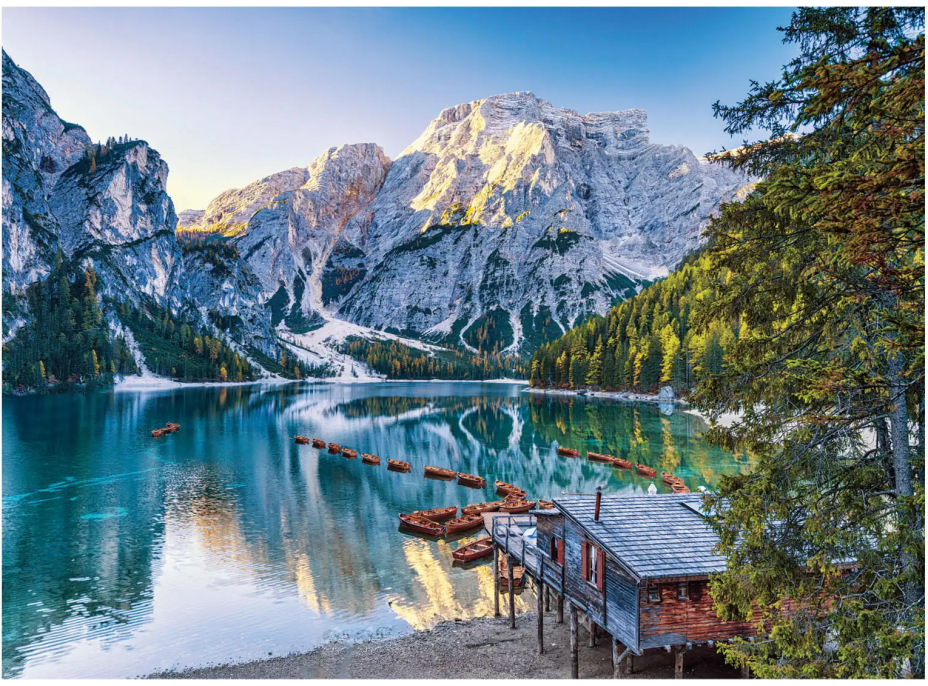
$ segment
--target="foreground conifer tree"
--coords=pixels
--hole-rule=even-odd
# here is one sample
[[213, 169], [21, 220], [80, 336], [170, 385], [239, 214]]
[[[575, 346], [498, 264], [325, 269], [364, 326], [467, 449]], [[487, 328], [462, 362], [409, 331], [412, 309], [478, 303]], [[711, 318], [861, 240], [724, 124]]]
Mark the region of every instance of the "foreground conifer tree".
[[901, 8], [800, 9], [783, 32], [801, 53], [774, 82], [753, 84], [746, 99], [734, 107], [714, 106], [731, 134], [742, 134], [757, 126], [773, 131], [772, 140], [720, 154], [721, 160], [765, 178], [743, 204], [730, 203], [710, 226], [708, 259], [719, 277], [717, 297], [697, 308], [696, 321], [706, 328], [720, 318], [737, 324], [738, 337], [727, 351], [722, 373], [700, 380], [696, 404], [708, 412], [741, 411], [744, 419], [730, 428], [714, 427], [710, 437], [722, 446], [754, 453], [758, 464], [750, 475], [727, 478], [709, 505], [729, 566], [712, 584], [717, 611], [727, 617], [756, 617], [762, 634], [754, 641], [721, 646], [730, 662], [750, 666], [760, 677], [924, 676], [924, 188], [924, 11]]

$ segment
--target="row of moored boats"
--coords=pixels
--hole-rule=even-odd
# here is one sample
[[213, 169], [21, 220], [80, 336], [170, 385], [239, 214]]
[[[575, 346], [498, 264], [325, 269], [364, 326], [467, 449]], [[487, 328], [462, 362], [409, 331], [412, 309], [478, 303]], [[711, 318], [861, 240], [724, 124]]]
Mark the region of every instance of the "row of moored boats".
[[[589, 451], [586, 458], [591, 461], [605, 463], [621, 469], [634, 469], [641, 475], [647, 477], [656, 477], [657, 469], [641, 464], [634, 464], [627, 460], [607, 454], [603, 454]], [[661, 475], [663, 481], [671, 487], [674, 493], [679, 494], [690, 492], [681, 478], [663, 471]], [[579, 458], [579, 450], [558, 446], [556, 454], [567, 457]]]
[[[483, 514], [493, 512], [515, 514], [524, 513], [536, 507], [540, 509], [550, 509], [554, 507], [553, 502], [545, 500], [529, 500], [526, 490], [496, 479], [495, 486], [503, 499], [463, 506], [458, 514], [458, 505], [398, 514], [401, 525], [418, 533], [433, 536], [446, 536], [474, 530], [484, 525]], [[474, 488], [484, 488], [487, 480], [477, 475], [426, 465], [423, 472], [426, 477], [445, 480], [456, 480], [459, 484]], [[490, 538], [482, 538], [453, 551], [453, 558], [460, 562], [469, 562], [492, 554], [492, 542]], [[318, 449], [327, 449], [330, 454], [340, 454], [349, 459], [357, 459], [358, 451], [333, 443], [327, 443], [323, 440], [297, 435], [295, 439], [296, 444], [310, 445]], [[412, 472], [410, 463], [387, 458], [387, 469], [404, 473]], [[381, 465], [380, 456], [361, 452], [361, 459], [366, 465]]]

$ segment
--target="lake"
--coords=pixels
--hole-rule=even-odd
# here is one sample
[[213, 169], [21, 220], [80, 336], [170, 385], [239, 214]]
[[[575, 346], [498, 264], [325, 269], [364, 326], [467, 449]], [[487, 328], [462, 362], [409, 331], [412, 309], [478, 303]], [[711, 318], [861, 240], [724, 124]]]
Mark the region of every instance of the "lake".
[[[397, 512], [496, 499], [492, 483], [497, 478], [526, 488], [532, 497], [549, 499], [564, 493], [591, 493], [600, 484], [606, 493], [644, 493], [652, 480], [585, 460], [557, 457], [555, 444], [615, 454], [680, 475], [692, 491], [749, 468], [747, 458], [707, 446], [699, 437], [706, 427], [700, 418], [678, 411], [666, 416], [656, 405], [534, 395], [515, 384], [434, 383], [306, 384], [193, 388], [148, 392], [117, 392], [3, 399], [3, 509], [3, 677], [129, 677], [167, 669], [246, 660], [307, 650], [332, 639], [359, 640], [429, 627], [442, 620], [492, 615], [494, 578], [488, 563], [465, 569], [452, 566], [451, 553], [460, 541], [428, 540], [398, 530]], [[296, 433], [413, 463], [410, 475], [370, 466], [293, 442]], [[426, 463], [482, 475], [489, 487], [479, 491], [421, 476]], [[180, 432], [153, 440], [149, 431], [171, 421], [181, 423]], [[516, 600], [533, 607], [530, 592]]]

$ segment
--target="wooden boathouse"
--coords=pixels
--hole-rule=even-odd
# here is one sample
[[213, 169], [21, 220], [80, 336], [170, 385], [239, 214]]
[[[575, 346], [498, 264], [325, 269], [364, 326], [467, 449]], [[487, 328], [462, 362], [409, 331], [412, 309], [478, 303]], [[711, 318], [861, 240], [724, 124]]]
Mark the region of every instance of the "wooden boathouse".
[[[701, 497], [697, 494], [671, 494], [632, 496], [602, 496], [600, 491], [595, 496], [567, 496], [554, 500], [555, 509], [534, 510], [524, 515], [498, 516], [490, 521], [495, 563], [500, 555], [509, 555], [509, 569], [520, 564], [535, 586], [540, 610], [545, 591], [557, 597], [557, 621], [562, 623], [565, 603], [569, 608], [571, 639], [571, 676], [578, 678], [578, 625], [581, 614], [588, 628], [591, 645], [599, 634], [611, 637], [615, 678], [631, 672], [634, 657], [656, 648], [674, 653], [676, 678], [682, 678], [684, 653], [694, 646], [754, 635], [752, 623], [724, 621], [716, 616], [708, 589], [710, 574], [724, 571], [725, 559], [713, 552], [717, 539], [701, 515]], [[543, 652], [543, 612], [538, 612], [539, 652]], [[496, 612], [499, 617], [500, 581], [496, 573]], [[515, 627], [514, 602], [510, 594], [510, 623]], [[535, 527], [535, 535], [526, 536]]]

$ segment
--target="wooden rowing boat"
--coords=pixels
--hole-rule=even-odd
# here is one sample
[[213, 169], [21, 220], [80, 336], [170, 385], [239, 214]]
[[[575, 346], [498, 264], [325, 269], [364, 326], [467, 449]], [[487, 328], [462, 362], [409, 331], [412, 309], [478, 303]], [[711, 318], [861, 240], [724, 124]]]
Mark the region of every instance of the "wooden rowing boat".
[[346, 448], [342, 448], [342, 454], [345, 458], [350, 459], [356, 459], [358, 455], [357, 450]]
[[445, 527], [427, 518], [420, 516], [415, 513], [409, 514], [399, 514], [398, 517], [403, 525], [415, 531], [429, 535], [438, 536], [444, 535], [445, 531]]
[[466, 514], [449, 521], [445, 523], [446, 534], [450, 534], [473, 529], [483, 525], [484, 521], [482, 516], [478, 514]]
[[328, 447], [328, 452], [332, 454], [337, 454], [341, 452], [341, 446], [338, 444], [329, 442]]
[[482, 477], [476, 475], [458, 472], [457, 475], [457, 481], [459, 484], [475, 488], [483, 488], [486, 484], [486, 480]]
[[448, 506], [450, 507], [438, 508], [434, 508], [429, 510], [417, 511], [413, 512], [412, 514], [432, 520], [437, 521], [453, 517], [457, 514], [458, 506]]
[[304, 436], [297, 435], [293, 438], [295, 438], [295, 443], [298, 444], [309, 444], [309, 438]]
[[664, 483], [671, 485], [683, 481], [679, 478], [671, 473], [661, 472], [661, 476]]
[[497, 480], [496, 479], [495, 484], [498, 493], [505, 495], [511, 492], [519, 492], [523, 490], [511, 484]]
[[176, 423], [167, 422], [166, 426], [171, 432], [175, 432], [179, 430], [180, 429], [180, 425]]
[[630, 461], [620, 458], [616, 457], [613, 461], [613, 466], [622, 469], [631, 469], [633, 465]]
[[538, 509], [554, 509], [555, 505], [552, 501], [544, 500], [539, 500], [537, 504]]
[[387, 458], [387, 466], [389, 470], [400, 472], [407, 472], [407, 473], [411, 471], [411, 467], [410, 463], [403, 461]]
[[515, 501], [506, 501], [500, 508], [499, 512], [504, 512], [512, 514], [526, 512], [534, 507], [536, 503], [533, 501], [519, 500]]
[[[508, 555], [500, 555], [498, 570], [500, 578], [500, 586], [501, 590], [508, 590], [509, 582], [509, 572], [507, 560]], [[513, 574], [513, 587], [519, 588], [524, 586], [524, 568], [520, 566], [513, 566], [512, 570]]]
[[587, 459], [591, 461], [601, 462], [608, 463], [613, 463], [615, 459], [614, 457], [606, 454], [602, 454], [594, 452], [587, 452]]
[[320, 439], [313, 438], [312, 440], [311, 438], [312, 447], [317, 448], [325, 448], [326, 446], [326, 442]]
[[454, 561], [461, 562], [468, 562], [485, 557], [492, 554], [493, 547], [491, 538], [482, 538], [469, 544], [462, 546], [455, 550], [452, 554]]
[[557, 448], [557, 454], [561, 456], [572, 457], [579, 457], [579, 450], [566, 448], [559, 446]]
[[522, 489], [516, 489], [507, 492], [505, 496], [506, 501], [520, 500], [524, 499], [527, 495], [526, 491]]
[[640, 464], [636, 464], [636, 469], [638, 473], [644, 476], [651, 477], [656, 476], [656, 469]]
[[487, 512], [499, 511], [500, 506], [504, 504], [504, 500], [487, 502], [465, 506], [461, 508], [462, 514], [481, 514]]
[[434, 466], [426, 465], [424, 468], [424, 472], [425, 476], [442, 479], [451, 480], [455, 478], [457, 473], [453, 470], [440, 468]]
[[690, 489], [681, 481], [671, 485], [672, 490], [674, 494], [683, 494], [690, 493]]
[[362, 452], [362, 462], [366, 464], [373, 465], [380, 465], [381, 461], [380, 457], [372, 454]]
[[159, 428], [159, 429], [152, 430], [151, 433], [152, 437], [158, 438], [165, 434], [166, 433], [170, 433], [167, 429], [163, 428]]

